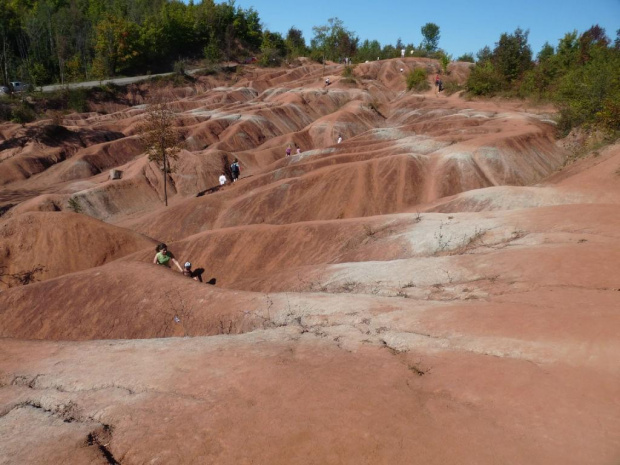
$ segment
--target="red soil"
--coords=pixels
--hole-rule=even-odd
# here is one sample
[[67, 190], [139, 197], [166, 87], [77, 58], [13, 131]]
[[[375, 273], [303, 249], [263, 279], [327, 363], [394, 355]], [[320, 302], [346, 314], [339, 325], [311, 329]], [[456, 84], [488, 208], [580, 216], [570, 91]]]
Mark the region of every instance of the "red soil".
[[[244, 68], [232, 78], [203, 77], [192, 87], [159, 90], [172, 99], [186, 143], [169, 183], [170, 207], [164, 207], [161, 171], [145, 159], [135, 133], [144, 107], [108, 108], [106, 114], [67, 115], [64, 132], [37, 122], [26, 127], [0, 124], [0, 266], [5, 284], [0, 292], [0, 444], [0, 463], [240, 463], [301, 464], [453, 463], [612, 464], [620, 460], [620, 370], [616, 359], [620, 346], [620, 145], [611, 145], [564, 167], [569, 152], [557, 142], [551, 109], [507, 101], [467, 101], [456, 95], [406, 92], [404, 74], [417, 66], [434, 74], [434, 60], [406, 58], [361, 64], [354, 68], [354, 82], [343, 81], [341, 65], [326, 66], [333, 85], [324, 88], [323, 67], [309, 62], [281, 69]], [[189, 259], [209, 286], [152, 264], [155, 242], [165, 240], [181, 264]], [[224, 157], [240, 159], [243, 174], [238, 183], [216, 188]], [[464, 83], [470, 65], [457, 62], [446, 79]], [[21, 287], [13, 277], [38, 268], [33, 283]], [[145, 84], [128, 97], [140, 104], [149, 90]], [[287, 144], [299, 144], [302, 154], [285, 157]], [[124, 172], [120, 180], [109, 180], [107, 171], [113, 167]], [[82, 213], [69, 213], [69, 199]]]

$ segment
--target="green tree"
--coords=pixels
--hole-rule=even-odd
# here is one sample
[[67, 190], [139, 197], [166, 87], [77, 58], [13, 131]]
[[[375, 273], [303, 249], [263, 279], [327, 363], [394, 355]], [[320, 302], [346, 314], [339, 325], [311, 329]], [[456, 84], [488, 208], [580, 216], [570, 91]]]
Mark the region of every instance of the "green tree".
[[380, 55], [382, 59], [387, 59], [394, 58], [400, 56], [400, 50], [397, 50], [394, 46], [390, 44], [386, 44], [383, 48]]
[[287, 52], [287, 54], [291, 57], [305, 56], [307, 53], [307, 49], [304, 37], [302, 31], [293, 27], [291, 27], [288, 32], [285, 41]]
[[94, 48], [96, 56], [93, 66], [93, 71], [97, 78], [102, 78], [115, 75], [133, 66], [139, 55], [138, 47], [139, 39], [138, 26], [123, 18], [109, 15], [96, 26], [96, 40]]
[[615, 131], [620, 130], [620, 75], [618, 71], [620, 67], [620, 51], [614, 48], [602, 47], [596, 47], [589, 51], [589, 60], [582, 65], [571, 68], [560, 80], [554, 98], [561, 110], [560, 129], [567, 131], [576, 126], [587, 124], [597, 124]]
[[286, 45], [284, 40], [280, 33], [273, 32], [266, 30], [263, 34], [263, 41], [261, 45], [261, 51], [262, 55], [259, 63], [263, 66], [276, 66], [280, 64], [287, 51]]
[[421, 29], [421, 33], [423, 37], [422, 46], [428, 53], [432, 53], [437, 51], [440, 37], [440, 30], [439, 26], [433, 23], [426, 23]]
[[538, 63], [541, 63], [546, 62], [552, 58], [555, 54], [555, 50], [554, 47], [547, 42], [545, 42], [545, 43], [542, 47], [540, 52], [537, 55], [537, 59]]
[[541, 49], [537, 56], [537, 65], [524, 73], [518, 91], [519, 96], [524, 98], [530, 96], [532, 96], [540, 99], [548, 97], [559, 74], [558, 60], [555, 54], [555, 48], [546, 42]]
[[245, 10], [239, 8], [236, 12], [233, 24], [234, 27], [237, 32], [237, 35], [243, 46], [244, 46], [251, 50], [257, 50], [262, 43], [262, 36], [263, 34], [259, 16], [257, 11], [252, 8]]
[[532, 68], [532, 52], [528, 42], [529, 31], [523, 31], [518, 27], [513, 34], [503, 33], [493, 52], [493, 61], [496, 69], [503, 77], [507, 84], [514, 82], [526, 71]]
[[382, 53], [381, 45], [377, 40], [369, 41], [367, 38], [358, 49], [356, 55], [356, 59], [361, 62], [368, 61], [372, 61], [377, 59], [377, 57], [380, 57]]
[[311, 56], [315, 59], [322, 61], [325, 59], [334, 60], [338, 60], [345, 57], [352, 57], [355, 53], [359, 40], [353, 33], [345, 28], [343, 22], [337, 18], [330, 18], [327, 25], [313, 27], [314, 36], [311, 42]]
[[503, 83], [503, 78], [490, 60], [487, 60], [476, 64], [476, 65], [472, 70], [466, 84], [468, 92], [474, 95], [490, 95], [501, 90]]
[[556, 53], [558, 64], [561, 68], [566, 70], [572, 68], [576, 65], [578, 60], [579, 46], [578, 39], [577, 41], [578, 34], [576, 30], [568, 33], [559, 41]]
[[452, 60], [452, 56], [440, 50], [439, 55], [439, 61], [441, 65], [443, 73], [447, 74], [448, 70], [448, 66]]
[[484, 47], [476, 53], [477, 61], [477, 63], [483, 64], [484, 62], [489, 61], [492, 59], [493, 54], [491, 50], [488, 46]]
[[208, 43], [204, 49], [204, 56], [208, 63], [211, 64], [217, 63], [221, 58], [221, 54], [219, 44], [217, 39], [214, 33], [212, 33]]

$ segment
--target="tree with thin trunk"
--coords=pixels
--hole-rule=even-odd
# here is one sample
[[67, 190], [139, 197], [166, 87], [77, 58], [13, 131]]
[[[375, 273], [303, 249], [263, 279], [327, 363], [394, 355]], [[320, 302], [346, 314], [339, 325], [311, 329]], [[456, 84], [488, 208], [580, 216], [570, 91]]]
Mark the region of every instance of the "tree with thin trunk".
[[167, 179], [168, 175], [171, 171], [170, 166], [170, 160], [176, 160], [182, 147], [181, 135], [174, 125], [175, 118], [175, 114], [166, 102], [158, 102], [148, 106], [142, 122], [138, 127], [138, 133], [148, 155], [149, 161], [155, 161], [162, 168], [164, 183], [164, 202], [167, 207]]
[[423, 37], [422, 47], [428, 52], [431, 53], [438, 51], [438, 44], [440, 37], [440, 30], [439, 26], [433, 23], [427, 23], [421, 28], [421, 32]]

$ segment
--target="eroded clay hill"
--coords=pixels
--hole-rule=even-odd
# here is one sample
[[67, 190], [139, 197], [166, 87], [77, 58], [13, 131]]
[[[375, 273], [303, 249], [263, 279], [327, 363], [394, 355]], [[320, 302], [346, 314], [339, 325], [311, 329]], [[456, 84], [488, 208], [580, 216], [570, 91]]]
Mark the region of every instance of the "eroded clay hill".
[[[151, 88], [146, 83], [132, 93], [133, 106], [115, 106], [112, 111], [67, 115], [60, 129], [44, 121], [23, 127], [0, 125], [0, 268], [3, 272], [0, 311], [0, 464], [9, 463], [426, 464], [464, 463], [611, 464], [620, 461], [620, 366], [617, 362], [620, 345], [620, 145], [611, 145], [566, 166], [568, 152], [557, 142], [552, 109], [505, 101], [467, 101], [458, 95], [406, 92], [404, 74], [417, 66], [435, 72], [433, 60], [405, 59], [361, 64], [354, 69], [354, 80], [342, 79], [342, 66], [327, 66], [332, 85], [325, 87], [322, 66], [306, 62], [276, 71], [246, 67], [231, 75], [203, 77], [188, 87], [162, 89], [177, 112], [177, 122], [186, 142], [169, 185], [170, 207], [162, 207], [162, 173], [145, 159], [135, 131]], [[190, 260], [208, 285], [152, 264], [156, 242], [166, 240], [179, 262]], [[233, 185], [215, 188], [225, 160], [240, 159], [243, 177]], [[448, 80], [464, 82], [469, 65], [453, 62]], [[286, 145], [298, 144], [302, 153], [285, 157]], [[111, 167], [123, 172], [118, 181], [107, 178]], [[19, 286], [27, 272], [35, 282]]]

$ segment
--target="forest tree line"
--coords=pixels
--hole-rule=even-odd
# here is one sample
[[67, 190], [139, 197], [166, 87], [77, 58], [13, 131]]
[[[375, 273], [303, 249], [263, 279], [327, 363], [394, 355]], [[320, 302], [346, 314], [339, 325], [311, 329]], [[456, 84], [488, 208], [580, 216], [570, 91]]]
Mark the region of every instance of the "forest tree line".
[[528, 42], [528, 31], [520, 30], [502, 34], [493, 48], [485, 47], [477, 53], [453, 57], [439, 47], [440, 27], [433, 23], [424, 24], [420, 30], [423, 40], [419, 45], [406, 44], [399, 38], [396, 44], [381, 45], [377, 40], [361, 40], [337, 18], [330, 18], [325, 25], [314, 26], [312, 39], [307, 43], [301, 31], [293, 26], [285, 35], [265, 29], [256, 10], [239, 8], [233, 0], [217, 3], [213, 0], [191, 1], [187, 4], [179, 0], [0, 0], [0, 83], [5, 85], [11, 80], [21, 80], [37, 86], [107, 78], [122, 75], [136, 75], [169, 71], [185, 60], [204, 60], [213, 64], [223, 60], [242, 62], [255, 55], [262, 66], [275, 66], [299, 56], [307, 56], [317, 61], [351, 59], [353, 63], [399, 57], [403, 48], [407, 56], [437, 58], [445, 69], [450, 60], [476, 62], [465, 89], [472, 95], [526, 97], [556, 102], [562, 111], [561, 127], [566, 130], [581, 124], [596, 124], [616, 131], [620, 126], [620, 29], [613, 42], [602, 28], [595, 26], [580, 34], [576, 31], [567, 33], [555, 47], [547, 42], [535, 56]]
[[[36, 86], [118, 76], [171, 71], [176, 61], [203, 59], [213, 62], [224, 60], [242, 61], [252, 56], [258, 56], [261, 65], [279, 65], [283, 60], [301, 56], [308, 56], [318, 61], [329, 60], [341, 61], [345, 56], [360, 61], [399, 57], [401, 49], [407, 49], [407, 56], [431, 56], [438, 52], [439, 27], [431, 22], [421, 28], [424, 39], [420, 45], [404, 44], [399, 38], [395, 45], [381, 45], [377, 40], [361, 40], [337, 18], [329, 18], [328, 24], [312, 28], [314, 35], [308, 46], [301, 31], [293, 26], [284, 34], [264, 29], [257, 10], [237, 7], [233, 1], [217, 3], [213, 0], [191, 1], [187, 4], [178, 0], [0, 0], [0, 59], [1, 81], [24, 80]], [[466, 55], [460, 58], [472, 61], [474, 56]]]

